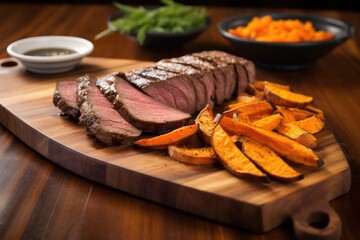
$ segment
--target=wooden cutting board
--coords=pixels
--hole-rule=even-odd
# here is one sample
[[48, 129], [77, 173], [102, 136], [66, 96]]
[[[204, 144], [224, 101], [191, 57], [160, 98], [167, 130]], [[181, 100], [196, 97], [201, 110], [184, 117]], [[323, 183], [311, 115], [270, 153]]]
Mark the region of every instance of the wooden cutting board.
[[[59, 110], [51, 103], [56, 81], [60, 79], [76, 78], [85, 73], [90, 73], [100, 76], [117, 71], [126, 71], [151, 64], [152, 63], [129, 60], [94, 58], [86, 58], [76, 69], [66, 74], [48, 75], [35, 74], [25, 71], [19, 63], [12, 59], [0, 59], [0, 123], [32, 148], [53, 162], [84, 177], [103, 184], [150, 200], [229, 225], [256, 232], [266, 232], [289, 220], [293, 221], [295, 233], [300, 238], [319, 238], [331, 236], [337, 238], [341, 235], [341, 221], [336, 213], [329, 205], [329, 201], [345, 193], [350, 189], [351, 179], [350, 169], [344, 154], [328, 127], [317, 135], [319, 146], [315, 151], [326, 163], [319, 171], [302, 166], [294, 166], [306, 176], [303, 180], [293, 183], [282, 183], [274, 180], [269, 184], [257, 183], [240, 179], [230, 174], [221, 167], [184, 165], [168, 158], [165, 152], [140, 149], [136, 148], [106, 147], [87, 135], [85, 129], [77, 124], [59, 116]], [[14, 65], [8, 62], [15, 61]], [[317, 223], [317, 227], [311, 226]]]

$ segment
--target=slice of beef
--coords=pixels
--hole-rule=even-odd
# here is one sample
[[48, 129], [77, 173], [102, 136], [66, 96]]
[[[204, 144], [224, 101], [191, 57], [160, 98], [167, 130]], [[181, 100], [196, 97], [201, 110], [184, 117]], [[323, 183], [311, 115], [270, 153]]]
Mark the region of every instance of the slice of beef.
[[205, 107], [207, 103], [207, 90], [205, 85], [199, 75], [202, 72], [197, 69], [191, 66], [185, 65], [178, 63], [172, 62], [166, 59], [160, 61], [156, 63], [157, 68], [163, 69], [172, 72], [183, 75], [189, 81], [191, 81], [195, 89], [197, 102], [196, 100], [196, 111], [199, 111]]
[[[179, 99], [176, 100], [175, 96], [173, 95], [172, 90], [174, 88], [167, 86], [169, 85], [163, 85], [162, 88], [160, 86], [159, 88], [157, 93], [159, 93], [153, 98], [168, 105], [176, 108], [180, 108], [177, 106], [181, 103]], [[145, 78], [136, 74], [133, 72], [126, 72], [125, 75], [127, 80], [131, 83], [136, 86], [140, 89], [146, 88], [149, 85], [153, 83], [153, 80]], [[179, 95], [182, 96], [182, 95], [183, 94]], [[153, 89], [156, 90], [158, 89]]]
[[[147, 79], [142, 82], [147, 82], [151, 84], [142, 85], [141, 88], [146, 93], [159, 101], [186, 112], [192, 114], [196, 112], [196, 93], [195, 88], [191, 81], [188, 80], [185, 75], [158, 68], [155, 66], [151, 66], [131, 71], [131, 77], [127, 73], [128, 80], [139, 87], [138, 82], [138, 78]], [[134, 74], [135, 76], [135, 82], [134, 79]]]
[[[248, 84], [255, 81], [255, 66], [252, 62], [240, 57], [235, 56], [224, 52], [218, 51], [203, 51], [205, 52], [196, 53], [196, 55], [202, 56], [213, 60], [219, 63], [222, 63], [226, 65], [233, 65], [235, 70], [236, 78], [237, 78], [235, 83], [237, 87], [237, 94], [244, 91]], [[234, 83], [230, 82], [229, 88], [227, 90], [227, 94], [231, 94], [232, 90], [233, 84]], [[228, 73], [231, 71], [225, 71]], [[232, 79], [230, 76], [228, 79]]]
[[61, 110], [63, 114], [75, 120], [78, 120], [80, 116], [80, 112], [78, 103], [77, 102], [77, 91], [78, 85], [76, 80], [66, 80], [62, 81], [58, 81], [56, 85], [56, 88], [54, 92], [53, 100], [53, 104]]
[[249, 78], [246, 70], [244, 66], [240, 64], [235, 64], [235, 68], [237, 76], [237, 92], [235, 93], [239, 94], [243, 92], [244, 92], [247, 87], [249, 82]]
[[239, 63], [245, 67], [247, 76], [248, 78], [248, 83], [253, 83], [255, 81], [256, 75], [256, 69], [254, 63], [246, 59], [239, 57], [238, 56], [239, 62]]
[[78, 79], [79, 84], [78, 89], [78, 94], [80, 102], [80, 110], [81, 114], [80, 119], [80, 124], [86, 128], [89, 134], [94, 136], [102, 142], [110, 146], [113, 145], [130, 145], [142, 132], [129, 123], [114, 109], [112, 104], [105, 96], [96, 85], [96, 77], [92, 75], [84, 75]]
[[[178, 58], [167, 59], [167, 61], [197, 70], [197, 72], [193, 72], [193, 71], [190, 72], [191, 78], [195, 78], [200, 81], [205, 87], [205, 91], [207, 91], [202, 94], [204, 96], [206, 101], [205, 106], [209, 104], [213, 105], [213, 99], [215, 99], [215, 81], [214, 76], [211, 70], [213, 66], [206, 62], [200, 60], [187, 55], [182, 57]], [[199, 92], [198, 97], [198, 99], [201, 94]]]
[[225, 100], [230, 98], [232, 93], [228, 93], [229, 91], [229, 87], [233, 81], [235, 81], [234, 75], [234, 71], [233, 66], [221, 61], [216, 61], [218, 60], [206, 54], [203, 54], [204, 52], [200, 53], [195, 53], [191, 55], [205, 61], [209, 62], [214, 68], [212, 71], [216, 81], [215, 82], [216, 103], [218, 104], [222, 104]]
[[237, 76], [234, 64], [232, 61], [233, 58], [228, 58], [219, 54], [216, 53], [219, 51], [205, 51], [207, 52], [194, 53], [193, 55], [207, 60], [213, 62], [213, 64], [217, 66], [216, 73], [217, 73], [216, 78], [217, 76], [221, 77], [224, 85], [224, 96], [225, 100], [226, 100], [230, 99], [237, 85]]
[[235, 68], [237, 75], [237, 94], [241, 93], [242, 92], [247, 88], [248, 84], [254, 82], [255, 80], [255, 65], [250, 61], [240, 57], [238, 57], [234, 59], [235, 63]]
[[174, 62], [182, 63], [184, 64], [188, 64], [195, 67], [200, 68], [202, 72], [207, 73], [208, 73], [206, 80], [211, 80], [213, 83], [214, 88], [213, 91], [212, 98], [215, 102], [215, 103], [220, 105], [225, 99], [225, 79], [221, 71], [215, 62], [208, 60], [208, 59], [193, 55], [186, 55], [181, 57], [173, 59]]
[[[200, 60], [187, 55], [179, 58], [175, 58], [167, 59], [168, 62], [189, 68], [198, 70], [196, 72], [192, 71], [188, 72], [190, 78], [195, 80], [201, 82], [204, 87], [204, 93], [198, 93], [198, 101], [201, 103], [197, 103], [197, 109], [200, 110], [204, 108], [208, 104], [213, 105], [213, 101], [215, 94], [215, 81], [214, 76], [211, 70], [212, 66], [208, 63], [203, 61], [198, 61]], [[205, 103], [202, 103], [199, 99], [204, 98]]]
[[157, 133], [162, 134], [185, 125], [191, 116], [188, 114], [162, 103], [147, 95], [132, 85], [127, 81], [124, 73], [115, 73], [98, 79], [97, 84], [100, 89], [113, 103], [115, 108], [120, 112], [122, 116], [136, 127], [145, 132]]

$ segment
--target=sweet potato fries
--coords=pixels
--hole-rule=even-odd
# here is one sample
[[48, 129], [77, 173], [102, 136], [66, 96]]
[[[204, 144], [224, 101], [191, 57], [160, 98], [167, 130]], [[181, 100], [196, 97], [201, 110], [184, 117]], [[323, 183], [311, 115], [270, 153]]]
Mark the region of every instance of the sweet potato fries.
[[[141, 147], [160, 149], [167, 149], [169, 157], [184, 164], [199, 165], [209, 165], [221, 163], [228, 172], [243, 179], [256, 180], [262, 182], [269, 182], [271, 178], [286, 182], [300, 181], [304, 176], [294, 168], [299, 164], [314, 168], [320, 168], [324, 163], [312, 149], [317, 148], [317, 140], [314, 134], [322, 130], [324, 126], [324, 116], [321, 110], [310, 105], [313, 101], [312, 97], [290, 91], [290, 86], [277, 84], [265, 81], [259, 81], [249, 86], [246, 93], [242, 93], [215, 117], [212, 107], [208, 105], [199, 113], [195, 120], [195, 124], [186, 126], [165, 134], [151, 138], [138, 140], [134, 143]], [[189, 138], [194, 135], [201, 144], [194, 147]]]

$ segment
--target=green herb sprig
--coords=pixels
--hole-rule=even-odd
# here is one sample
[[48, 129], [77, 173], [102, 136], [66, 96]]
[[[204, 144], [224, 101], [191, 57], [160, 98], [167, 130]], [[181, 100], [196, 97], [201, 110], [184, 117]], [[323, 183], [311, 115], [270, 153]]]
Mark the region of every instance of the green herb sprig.
[[111, 22], [112, 26], [95, 36], [95, 39], [98, 39], [114, 32], [118, 30], [122, 33], [127, 34], [135, 33], [140, 44], [144, 43], [147, 32], [165, 32], [169, 33], [182, 32], [205, 26], [208, 15], [204, 7], [186, 5], [174, 2], [173, 0], [162, 0], [163, 6], [153, 9], [147, 9], [142, 6], [137, 8], [127, 5], [122, 4], [117, 2], [113, 2], [113, 5], [120, 10], [124, 12], [124, 16], [121, 18]]

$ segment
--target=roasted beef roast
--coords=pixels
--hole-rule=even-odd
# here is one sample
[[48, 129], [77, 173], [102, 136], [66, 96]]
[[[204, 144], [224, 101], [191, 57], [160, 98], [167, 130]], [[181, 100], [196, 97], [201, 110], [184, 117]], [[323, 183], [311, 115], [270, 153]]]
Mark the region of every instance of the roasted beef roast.
[[114, 73], [98, 79], [94, 76], [88, 74], [81, 77], [76, 81], [59, 81], [56, 86], [53, 101], [55, 105], [60, 108], [62, 112], [74, 119], [79, 119], [80, 124], [84, 125], [89, 133], [108, 145], [125, 145], [130, 144], [140, 135], [142, 131], [159, 134], [171, 131], [186, 124], [193, 114], [201, 110], [208, 104], [215, 104], [220, 105], [226, 100], [244, 91], [249, 84], [255, 80], [255, 66], [251, 61], [220, 51], [205, 51], [186, 55], [176, 58], [162, 60], [148, 67], [137, 69], [123, 73]]
[[96, 85], [96, 77], [88, 74], [83, 76], [78, 79], [78, 93], [80, 104], [80, 110], [81, 114], [80, 119], [80, 124], [86, 127], [89, 134], [94, 136], [102, 142], [110, 146], [113, 145], [129, 145], [141, 134], [141, 130], [136, 128], [125, 120], [113, 107], [112, 103], [105, 97]]
[[162, 103], [147, 95], [140, 90], [136, 88], [126, 81], [124, 73], [115, 73], [98, 79], [97, 84], [100, 89], [109, 100], [113, 102], [114, 106], [127, 121], [139, 129], [145, 132], [156, 133], [165, 133], [185, 125], [190, 118], [192, 116], [188, 114]]

